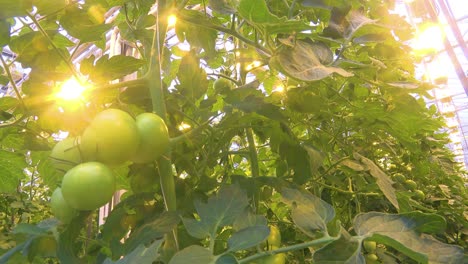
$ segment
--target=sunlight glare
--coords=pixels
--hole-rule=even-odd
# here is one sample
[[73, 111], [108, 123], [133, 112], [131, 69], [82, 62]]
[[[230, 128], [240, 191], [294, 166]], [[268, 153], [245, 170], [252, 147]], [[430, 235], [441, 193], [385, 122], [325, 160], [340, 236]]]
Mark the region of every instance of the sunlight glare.
[[191, 127], [190, 125], [183, 122], [178, 126], [179, 131], [184, 131], [190, 129]]
[[169, 15], [168, 18], [168, 27], [174, 27], [177, 21], [177, 17], [174, 15]]
[[78, 82], [75, 78], [71, 78], [61, 84], [59, 92], [56, 95], [57, 98], [62, 100], [69, 101], [80, 99], [83, 97], [83, 93], [86, 89], [86, 87], [85, 87]]
[[427, 26], [418, 33], [414, 39], [412, 45], [411, 45], [414, 50], [420, 52], [426, 52], [437, 51], [443, 49], [443, 39], [444, 35], [440, 26], [435, 24]]

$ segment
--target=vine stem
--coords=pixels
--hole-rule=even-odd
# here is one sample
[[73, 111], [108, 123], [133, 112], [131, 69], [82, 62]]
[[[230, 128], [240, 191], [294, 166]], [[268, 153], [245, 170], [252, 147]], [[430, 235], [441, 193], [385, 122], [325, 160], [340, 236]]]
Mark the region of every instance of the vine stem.
[[23, 99], [14, 79], [11, 73], [9, 66], [3, 58], [4, 57], [0, 55], [0, 60], [7, 75], [9, 79], [17, 97], [20, 102], [21, 106], [23, 110], [26, 110], [26, 107], [24, 103]]
[[[151, 95], [153, 112], [160, 116], [165, 121], [167, 120], [166, 116], [167, 112], [164, 97], [164, 91], [161, 73], [162, 67], [161, 63], [162, 49], [164, 42], [168, 25], [167, 21], [168, 5], [165, 0], [157, 0], [156, 24], [156, 26], [153, 37], [153, 41], [150, 52], [150, 61], [148, 73], [145, 77], [148, 82], [149, 90]], [[159, 171], [162, 194], [164, 199], [165, 206], [167, 211], [174, 211], [177, 209], [175, 185], [172, 169], [170, 149], [157, 161], [157, 167]], [[174, 228], [172, 235], [167, 235], [165, 248], [166, 254], [169, 257], [177, 251], [178, 247], [176, 230]]]
[[[248, 148], [249, 152], [250, 160], [252, 175], [253, 178], [258, 178], [260, 174], [259, 170], [258, 157], [256, 146], [253, 133], [251, 128], [246, 128], [246, 135], [248, 143]], [[259, 199], [260, 195], [260, 191], [258, 188], [254, 195], [254, 202], [255, 210], [258, 210]]]
[[328, 234], [323, 237], [318, 239], [302, 243], [290, 246], [284, 247], [269, 251], [264, 251], [251, 256], [245, 258], [238, 261], [239, 264], [248, 263], [249, 263], [254, 260], [257, 259], [264, 257], [281, 253], [285, 253], [285, 252], [298, 250], [309, 247], [317, 245], [329, 243], [338, 239], [339, 239], [340, 236], [335, 237], [329, 236]]

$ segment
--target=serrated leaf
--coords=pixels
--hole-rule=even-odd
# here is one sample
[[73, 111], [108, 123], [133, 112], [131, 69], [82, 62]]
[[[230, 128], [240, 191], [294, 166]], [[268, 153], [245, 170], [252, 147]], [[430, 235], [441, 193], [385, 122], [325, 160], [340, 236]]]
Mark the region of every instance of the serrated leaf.
[[8, 44], [10, 40], [10, 32], [11, 26], [9, 22], [5, 20], [0, 20], [0, 47], [2, 47]]
[[334, 263], [347, 264], [365, 264], [366, 262], [364, 257], [361, 252], [360, 244], [356, 241], [349, 240], [347, 237], [342, 235], [339, 239], [332, 242], [321, 248], [314, 253], [313, 258], [315, 264], [330, 264]]
[[214, 264], [216, 260], [216, 257], [212, 255], [209, 249], [196, 245], [192, 245], [177, 252], [172, 258], [168, 264], [188, 264], [186, 263], [195, 264]]
[[347, 18], [349, 25], [346, 30], [345, 33], [346, 38], [349, 39], [353, 36], [355, 32], [359, 30], [363, 26], [371, 24], [374, 24], [378, 21], [369, 18], [365, 16], [360, 12], [356, 10], [353, 10], [348, 13]]
[[79, 39], [83, 43], [97, 41], [102, 40], [104, 36], [104, 33], [112, 28], [112, 24], [103, 24], [95, 23], [90, 17], [87, 11], [76, 7], [72, 7], [67, 9], [65, 15], [61, 16], [60, 23], [69, 34], [74, 37]]
[[406, 89], [416, 89], [420, 87], [421, 86], [417, 83], [407, 82], [389, 82], [391, 83], [386, 83], [386, 84], [391, 86], [394, 87]]
[[18, 99], [13, 97], [7, 96], [0, 98], [0, 110], [5, 111], [10, 110], [18, 105], [19, 103]]
[[437, 232], [441, 232], [445, 226], [445, 220], [438, 215], [415, 212], [400, 215], [396, 214], [388, 214], [377, 212], [371, 212], [357, 215], [354, 221], [354, 228], [357, 234], [361, 236], [372, 237], [373, 240], [390, 246], [419, 262], [424, 263], [462, 263], [463, 257], [463, 249], [458, 246], [445, 244], [436, 240], [428, 235], [421, 235], [418, 233], [424, 231]]
[[159, 249], [161, 245], [164, 240], [157, 240], [153, 242], [147, 247], [143, 244], [139, 244], [136, 248], [123, 258], [116, 261], [113, 261], [109, 258], [104, 261], [103, 264], [120, 264], [149, 263], [153, 263], [159, 256]]
[[302, 21], [296, 20], [290, 20], [285, 17], [279, 17], [273, 14], [269, 11], [267, 3], [263, 0], [252, 1], [248, 0], [240, 0], [238, 8], [239, 15], [251, 23], [252, 25], [264, 30], [270, 34], [285, 33], [290, 33], [294, 31], [300, 31], [313, 28]]
[[319, 230], [325, 233], [327, 232], [327, 223], [331, 221], [335, 216], [334, 208], [329, 204], [317, 197], [311, 194], [302, 192], [298, 190], [286, 188], [283, 188], [281, 192], [284, 202], [290, 206], [292, 211], [291, 216], [297, 227], [307, 235], [313, 237], [315, 236], [315, 231]]
[[248, 199], [246, 193], [237, 185], [228, 185], [222, 186], [218, 193], [208, 199], [207, 203], [203, 203], [200, 201], [195, 201], [195, 207], [201, 220], [199, 221], [191, 219], [184, 219], [184, 224], [188, 232], [192, 235], [198, 238], [201, 238], [209, 235], [212, 239], [215, 237], [218, 230], [222, 227], [233, 224], [237, 216], [243, 212], [248, 205]]
[[117, 55], [110, 58], [107, 56], [103, 56], [97, 61], [95, 66], [91, 72], [91, 78], [99, 80], [114, 80], [123, 77], [136, 71], [140, 69], [145, 63], [144, 61], [130, 56], [121, 55]]
[[309, 161], [312, 174], [316, 173], [321, 166], [323, 165], [324, 157], [323, 153], [314, 147], [309, 145], [303, 144], [303, 148], [307, 151], [309, 157]]
[[256, 226], [267, 226], [267, 219], [262, 215], [256, 215], [252, 213], [248, 210], [245, 210], [244, 212], [237, 217], [233, 225], [233, 229], [236, 230], [241, 230], [249, 227]]
[[233, 14], [236, 12], [236, 8], [238, 4], [238, 0], [209, 0], [209, 5], [211, 9], [222, 14]]
[[37, 235], [42, 235], [47, 233], [47, 229], [42, 228], [32, 224], [20, 223], [14, 228], [13, 233], [18, 234]]
[[200, 61], [196, 54], [194, 50], [193, 50], [182, 58], [177, 75], [179, 83], [176, 87], [179, 92], [185, 96], [193, 100], [197, 100], [204, 95], [208, 87], [208, 82], [206, 73], [200, 66]]
[[62, 9], [68, 4], [67, 0], [56, 0], [52, 1], [48, 0], [34, 0], [34, 6], [38, 9], [38, 13], [42, 15], [47, 15], [53, 13]]
[[346, 159], [342, 161], [341, 164], [355, 171], [363, 171], [368, 169], [360, 163], [354, 160], [348, 159]]
[[24, 156], [18, 153], [10, 152], [4, 150], [0, 150], [0, 160], [2, 161], [0, 164], [0, 193], [11, 193], [16, 192], [16, 189], [21, 179], [25, 177], [23, 170], [27, 165], [24, 159]]
[[374, 162], [367, 158], [355, 152], [353, 155], [355, 159], [363, 163], [368, 169], [370, 174], [375, 178], [376, 178], [376, 182], [380, 189], [386, 197], [392, 204], [397, 210], [399, 209], [398, 200], [397, 200], [394, 187], [392, 186], [393, 182], [390, 177], [385, 174]]
[[344, 70], [345, 69], [334, 67], [328, 67], [321, 64], [316, 52], [316, 47], [305, 41], [298, 40], [293, 48], [284, 47], [275, 55], [271, 57], [270, 62], [272, 66], [277, 68], [286, 74], [296, 79], [304, 81], [316, 81], [327, 77], [334, 73], [336, 73], [345, 77], [351, 77], [353, 74]]
[[262, 226], [253, 226], [245, 228], [234, 233], [228, 240], [228, 252], [233, 252], [250, 248], [258, 244], [263, 241], [269, 236], [270, 230], [268, 226]]
[[27, 15], [27, 11], [32, 11], [32, 1], [34, 0], [19, 0], [15, 1], [7, 0], [0, 0], [0, 20], [3, 19], [19, 16], [23, 16]]
[[143, 225], [133, 232], [131, 236], [125, 241], [124, 248], [124, 252], [127, 253], [136, 249], [139, 245], [147, 243], [156, 239], [160, 239], [166, 234], [172, 231], [177, 224], [179, 223], [180, 219], [176, 213], [172, 212], [164, 212], [156, 219], [151, 222], [147, 223]]

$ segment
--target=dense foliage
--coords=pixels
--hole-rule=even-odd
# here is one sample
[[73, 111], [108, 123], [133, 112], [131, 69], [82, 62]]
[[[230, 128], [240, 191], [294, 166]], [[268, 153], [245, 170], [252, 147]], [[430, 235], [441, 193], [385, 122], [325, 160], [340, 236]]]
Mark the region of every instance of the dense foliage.
[[[0, 263], [55, 263], [193, 263], [385, 263], [463, 263], [467, 235], [466, 196], [462, 169], [446, 146], [449, 142], [443, 119], [434, 107], [426, 107], [432, 85], [414, 78], [417, 59], [406, 44], [413, 36], [413, 31], [403, 18], [391, 12], [394, 1], [301, 0], [116, 0], [51, 1], [47, 0], [0, 0], [0, 45], [5, 52], [0, 65], [0, 85], [10, 85], [9, 93], [0, 100]], [[170, 147], [156, 162], [133, 163], [124, 158], [112, 166], [117, 188], [126, 191], [102, 224], [98, 226], [97, 211], [80, 211], [70, 222], [51, 218], [50, 196], [59, 185], [68, 166], [57, 167], [57, 159], [49, 155], [64, 131], [79, 139], [92, 123], [95, 140], [123, 130], [109, 129], [103, 122], [93, 123], [93, 118], [108, 108], [120, 109], [135, 117], [146, 112], [155, 112], [165, 121], [171, 138]], [[55, 96], [58, 84], [73, 76], [91, 87], [78, 102], [61, 101]], [[110, 36], [116, 32], [120, 35], [123, 53], [119, 55], [105, 53]], [[17, 83], [14, 67], [30, 68], [28, 79]], [[111, 155], [126, 154], [106, 147], [103, 151]], [[175, 25], [167, 25], [170, 14], [178, 18]], [[86, 51], [103, 49], [101, 57]], [[279, 241], [269, 236], [278, 231]]]

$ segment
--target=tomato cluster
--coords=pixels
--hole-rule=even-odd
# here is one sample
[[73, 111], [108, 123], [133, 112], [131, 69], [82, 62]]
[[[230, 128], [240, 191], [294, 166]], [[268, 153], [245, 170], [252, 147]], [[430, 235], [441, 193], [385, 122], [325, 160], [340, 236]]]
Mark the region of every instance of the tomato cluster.
[[134, 118], [126, 112], [116, 109], [107, 109], [96, 115], [80, 137], [76, 138], [67, 138], [57, 143], [53, 149], [50, 156], [56, 170], [63, 175], [61, 187], [55, 189], [51, 198], [51, 207], [55, 217], [64, 223], [69, 223], [78, 211], [94, 210], [109, 202], [115, 191], [115, 178], [112, 168], [128, 161], [136, 163], [149, 163], [160, 157], [169, 148], [169, 137], [168, 130], [163, 120], [154, 113], [143, 113]]

